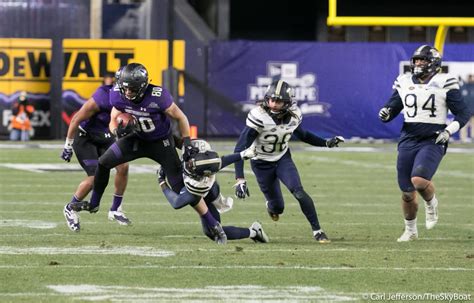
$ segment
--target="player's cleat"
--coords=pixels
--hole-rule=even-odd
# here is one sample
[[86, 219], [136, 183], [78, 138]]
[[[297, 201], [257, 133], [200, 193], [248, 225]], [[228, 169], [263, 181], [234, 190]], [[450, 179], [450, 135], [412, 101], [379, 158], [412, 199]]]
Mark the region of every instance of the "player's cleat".
[[70, 203], [64, 206], [63, 213], [66, 220], [66, 222], [68, 226], [71, 231], [79, 232], [80, 231], [80, 227], [79, 214], [71, 208]]
[[405, 229], [404, 233], [397, 239], [397, 242], [406, 242], [415, 240], [418, 238], [418, 234], [417, 231], [410, 231], [406, 229]]
[[428, 230], [431, 229], [437, 224], [438, 220], [438, 201], [434, 200], [429, 207], [425, 201], [425, 213], [426, 227]]
[[330, 243], [331, 241], [327, 236], [324, 231], [320, 231], [314, 234], [314, 238], [318, 243], [325, 244]]
[[216, 223], [218, 224], [210, 228], [211, 231], [214, 237], [215, 242], [218, 244], [226, 244], [227, 242], [227, 236], [220, 223]]
[[76, 212], [79, 212], [84, 210], [88, 210], [89, 208], [89, 202], [87, 201], [79, 201], [77, 202], [70, 202], [68, 205], [69, 208]]
[[250, 229], [255, 231], [256, 233], [257, 234], [253, 237], [250, 238], [255, 242], [267, 243], [269, 242], [269, 238], [268, 237], [264, 231], [261, 224], [258, 222], [254, 222], [250, 227]]
[[266, 203], [267, 208], [267, 212], [273, 221], [278, 221], [279, 219], [279, 214], [275, 213], [274, 213], [269, 209], [268, 204], [268, 200]]
[[117, 221], [118, 224], [123, 225], [131, 225], [132, 222], [129, 220], [121, 210], [122, 209], [117, 209], [117, 211], [109, 211], [108, 214], [108, 219], [111, 221]]

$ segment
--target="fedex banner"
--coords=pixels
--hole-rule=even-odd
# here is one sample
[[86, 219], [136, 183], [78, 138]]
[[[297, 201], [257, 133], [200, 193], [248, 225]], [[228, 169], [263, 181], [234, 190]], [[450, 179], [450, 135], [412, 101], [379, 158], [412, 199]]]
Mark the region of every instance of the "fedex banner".
[[[246, 113], [255, 106], [255, 102], [262, 99], [266, 88], [273, 80], [282, 79], [294, 87], [297, 102], [303, 113], [303, 127], [325, 137], [340, 135], [348, 137], [398, 138], [403, 120], [401, 116], [391, 123], [383, 124], [378, 119], [378, 111], [392, 94], [392, 83], [400, 73], [409, 71], [409, 59], [419, 44], [355, 43], [321, 43], [232, 41], [234, 42], [216, 42], [211, 45], [209, 60], [209, 85], [215, 90], [241, 104], [234, 110], [229, 110], [228, 101], [211, 96], [208, 105], [208, 126], [207, 130], [209, 135], [238, 135], [244, 126]], [[457, 45], [446, 45], [443, 60], [443, 70], [455, 74], [462, 81], [467, 79], [468, 74], [474, 74], [474, 44], [459, 44]]]

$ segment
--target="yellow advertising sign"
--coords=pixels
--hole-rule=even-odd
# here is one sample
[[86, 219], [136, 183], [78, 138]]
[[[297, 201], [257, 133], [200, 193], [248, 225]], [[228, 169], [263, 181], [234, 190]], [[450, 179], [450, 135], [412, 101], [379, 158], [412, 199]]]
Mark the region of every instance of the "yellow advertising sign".
[[[168, 42], [164, 40], [102, 40], [80, 39], [64, 39], [63, 43], [64, 59], [64, 73], [63, 90], [74, 91], [84, 99], [88, 99], [98, 86], [101, 85], [103, 76], [108, 72], [115, 72], [119, 67], [132, 62], [137, 62], [142, 64], [147, 68], [151, 82], [158, 85], [162, 85], [162, 71], [168, 67]], [[43, 39], [0, 39], [0, 92], [6, 95], [10, 95], [16, 91], [25, 90], [31, 93], [48, 93], [50, 88], [49, 80], [50, 76], [51, 48], [51, 40]], [[173, 65], [180, 69], [184, 69], [184, 41], [174, 41], [175, 51]]]
[[47, 39], [0, 39], [0, 93], [7, 95], [11, 95], [15, 92], [23, 90], [34, 93], [45, 93], [49, 92], [50, 88], [49, 78], [50, 74], [51, 46], [51, 40]]
[[165, 40], [101, 40], [79, 39], [64, 39], [63, 43], [65, 72], [63, 84], [63, 90], [72, 90], [79, 94], [85, 99], [89, 98], [101, 83], [103, 75], [107, 72], [115, 72], [119, 67], [134, 62], [142, 63], [147, 69], [149, 73], [149, 77], [152, 83], [159, 85], [162, 83], [162, 71], [167, 68], [168, 62], [168, 42]]

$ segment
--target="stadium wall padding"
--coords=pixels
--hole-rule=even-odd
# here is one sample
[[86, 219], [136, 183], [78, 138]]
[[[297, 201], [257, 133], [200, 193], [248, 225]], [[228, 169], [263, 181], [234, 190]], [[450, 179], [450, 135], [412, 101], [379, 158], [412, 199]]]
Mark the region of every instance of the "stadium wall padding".
[[[246, 113], [258, 100], [263, 98], [266, 86], [273, 80], [281, 78], [295, 87], [297, 101], [304, 114], [303, 126], [308, 129], [324, 137], [339, 135], [349, 137], [397, 138], [402, 124], [402, 117], [398, 117], [392, 123], [384, 124], [378, 120], [378, 111], [392, 94], [392, 83], [402, 70], [408, 70], [408, 62], [413, 52], [421, 44], [415, 43], [343, 43], [227, 41], [215, 41], [209, 47], [208, 83], [212, 89], [233, 99], [241, 105], [242, 112], [230, 111], [224, 101], [218, 98], [209, 98], [208, 125], [207, 134], [214, 136], [236, 136], [244, 126]], [[456, 74], [462, 81], [470, 73], [474, 74], [474, 44], [449, 44], [445, 46], [444, 61], [449, 72]]]

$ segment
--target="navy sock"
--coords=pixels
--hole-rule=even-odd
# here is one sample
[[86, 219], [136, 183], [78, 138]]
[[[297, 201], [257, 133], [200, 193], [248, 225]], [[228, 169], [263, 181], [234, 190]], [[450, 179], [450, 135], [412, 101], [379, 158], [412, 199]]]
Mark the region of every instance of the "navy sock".
[[115, 194], [113, 196], [113, 200], [112, 205], [110, 209], [110, 211], [117, 211], [117, 210], [120, 206], [122, 202], [123, 196]]
[[73, 195], [73, 196], [70, 202], [72, 203], [75, 202], [79, 202], [82, 200], [80, 200], [75, 196], [77, 195]]
[[232, 226], [223, 226], [223, 228], [227, 236], [228, 241], [229, 240], [232, 240], [248, 238], [250, 237], [250, 231], [248, 228], [244, 228]]
[[218, 223], [218, 221], [212, 216], [211, 212], [207, 211], [204, 215], [201, 215], [202, 221], [204, 222], [210, 227], [216, 226]]

